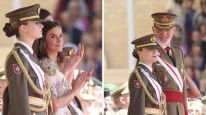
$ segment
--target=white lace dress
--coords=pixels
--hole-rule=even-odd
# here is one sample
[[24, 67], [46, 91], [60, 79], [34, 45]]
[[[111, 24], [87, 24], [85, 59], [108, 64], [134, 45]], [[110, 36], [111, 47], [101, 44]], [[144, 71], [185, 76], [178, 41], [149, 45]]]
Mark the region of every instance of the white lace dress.
[[[41, 64], [45, 73], [45, 77], [49, 84], [51, 88], [51, 92], [53, 96], [58, 97], [64, 96], [70, 89], [69, 90], [69, 86], [68, 83], [64, 75], [59, 69], [58, 65], [54, 62], [49, 59], [44, 59], [40, 61]], [[63, 107], [53, 112], [52, 115], [72, 115], [70, 111], [66, 105], [65, 107]]]

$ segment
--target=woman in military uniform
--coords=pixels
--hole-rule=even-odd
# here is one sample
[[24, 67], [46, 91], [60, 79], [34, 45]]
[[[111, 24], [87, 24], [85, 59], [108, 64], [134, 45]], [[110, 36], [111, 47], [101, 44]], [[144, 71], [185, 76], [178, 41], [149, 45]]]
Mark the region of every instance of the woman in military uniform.
[[40, 5], [36, 4], [31, 6], [26, 7], [15, 10], [6, 14], [6, 17], [9, 18], [9, 23], [6, 23], [3, 29], [7, 37], [10, 37], [16, 34], [17, 40], [12, 50], [8, 55], [5, 65], [5, 74], [8, 81], [8, 86], [4, 92], [3, 103], [4, 101], [3, 108], [3, 115], [29, 115], [33, 114], [38, 115], [45, 115], [49, 104], [50, 96], [50, 92], [48, 87], [44, 80], [44, 72], [40, 66], [38, 59], [34, 55], [34, 53], [32, 49], [32, 45], [35, 40], [42, 37], [42, 31], [43, 25], [40, 23], [39, 12]]
[[154, 63], [157, 59], [158, 53], [156, 48], [157, 44], [153, 34], [151, 34], [137, 39], [132, 42], [135, 46], [134, 53], [133, 51], [133, 56], [137, 59], [137, 63], [135, 68], [133, 72], [131, 73], [129, 81], [130, 102], [129, 104], [128, 115], [139, 115], [152, 114], [154, 115], [165, 114], [165, 109], [164, 109], [166, 105], [164, 105], [164, 94], [162, 94], [162, 90], [157, 78], [152, 74], [152, 63]]

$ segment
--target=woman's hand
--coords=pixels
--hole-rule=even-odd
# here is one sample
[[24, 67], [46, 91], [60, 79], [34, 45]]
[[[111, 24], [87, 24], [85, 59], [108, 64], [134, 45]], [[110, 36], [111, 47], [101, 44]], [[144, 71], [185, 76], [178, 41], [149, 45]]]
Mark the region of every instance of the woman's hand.
[[75, 69], [82, 59], [84, 54], [84, 46], [81, 44], [79, 44], [79, 46], [77, 50], [78, 51], [73, 52], [70, 57], [70, 58], [65, 59], [64, 64], [64, 71], [66, 77], [71, 71], [73, 71]]
[[87, 72], [80, 72], [80, 69], [79, 72], [76, 78], [76, 80], [75, 78], [72, 82], [72, 89], [74, 90], [78, 90], [79, 92], [81, 88], [83, 88], [87, 80]]
[[75, 80], [72, 81], [72, 88], [74, 89], [78, 89], [79, 90], [84, 87], [84, 86], [88, 81], [89, 83], [89, 81], [91, 78], [93, 74], [93, 69], [87, 72], [83, 72], [81, 74], [79, 69], [79, 72]]
[[94, 71], [94, 69], [92, 69], [88, 71], [87, 74], [87, 81], [85, 82], [89, 82], [91, 79], [93, 75]]

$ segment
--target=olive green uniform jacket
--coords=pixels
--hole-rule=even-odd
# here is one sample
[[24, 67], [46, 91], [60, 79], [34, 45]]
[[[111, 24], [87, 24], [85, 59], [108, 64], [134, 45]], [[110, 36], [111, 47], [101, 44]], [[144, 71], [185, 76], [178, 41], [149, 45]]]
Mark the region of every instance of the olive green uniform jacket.
[[[172, 54], [173, 56], [175, 61], [175, 65], [169, 57], [165, 52], [163, 48], [159, 45], [158, 46], [158, 52], [159, 52], [161, 57], [172, 65], [176, 66], [177, 70], [178, 69], [183, 81], [183, 97], [185, 105], [187, 104], [186, 101], [187, 98], [186, 97], [187, 92], [186, 91], [186, 82], [184, 76], [184, 69], [183, 58], [183, 54], [182, 50], [178, 47], [172, 44], [171, 45]], [[170, 75], [165, 69], [159, 62], [157, 62], [153, 64], [153, 69], [155, 76], [159, 77], [159, 79], [160, 79], [163, 91], [165, 90], [170, 91], [179, 91], [178, 85], [176, 83]], [[167, 115], [184, 115], [184, 108], [183, 104], [176, 102], [167, 102]]]
[[[132, 72], [129, 79], [129, 83], [130, 101], [128, 111], [128, 115], [145, 115], [145, 107], [154, 108], [158, 108], [158, 105], [157, 105], [150, 101], [150, 100], [145, 93], [144, 89], [143, 88], [140, 84], [137, 78], [135, 73], [133, 72]], [[146, 86], [152, 97], [156, 100], [157, 100], [156, 94], [155, 90], [145, 75], [141, 70], [142, 69], [149, 74], [149, 76], [158, 81], [157, 79], [147, 67], [141, 64], [137, 64], [136, 68], [134, 69], [138, 69], [139, 74]]]
[[[31, 115], [33, 114], [31, 111], [29, 107], [28, 96], [32, 96], [42, 98], [40, 95], [35, 92], [34, 91], [28, 83], [26, 79], [23, 75], [23, 73], [18, 64], [12, 53], [11, 53], [7, 56], [7, 60], [5, 64], [5, 74], [7, 78], [8, 82], [8, 86], [4, 92], [3, 102], [3, 114], [6, 115]], [[40, 65], [38, 59], [33, 56], [25, 46], [19, 43], [16, 43], [14, 47], [18, 47], [16, 50], [19, 56], [25, 67], [28, 71], [28, 73], [30, 76], [35, 85], [40, 89], [40, 86], [38, 78], [35, 72], [31, 66], [28, 61], [20, 51], [21, 48], [26, 54], [28, 54], [32, 61], [39, 65]], [[47, 113], [43, 112], [38, 112], [40, 113], [34, 113], [37, 115], [44, 115]]]

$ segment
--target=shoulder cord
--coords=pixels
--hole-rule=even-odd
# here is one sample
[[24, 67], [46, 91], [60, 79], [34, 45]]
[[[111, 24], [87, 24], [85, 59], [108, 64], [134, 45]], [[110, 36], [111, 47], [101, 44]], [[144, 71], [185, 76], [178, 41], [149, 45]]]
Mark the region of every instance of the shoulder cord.
[[18, 64], [22, 70], [23, 72], [23, 76], [25, 77], [29, 84], [35, 92], [41, 95], [46, 96], [46, 100], [47, 100], [45, 105], [42, 107], [41, 108], [37, 107], [31, 107], [30, 105], [30, 109], [35, 112], [41, 112], [46, 110], [47, 108], [48, 110], [48, 105], [50, 104], [51, 100], [51, 96], [50, 87], [48, 83], [48, 81], [47, 83], [45, 79], [45, 87], [46, 85], [45, 91], [42, 91], [38, 88], [36, 86], [29, 75], [24, 65], [15, 49], [16, 48], [12, 49], [12, 52]]
[[137, 70], [136, 68], [134, 71], [138, 80], [142, 86], [144, 91], [145, 91], [145, 92], [147, 96], [150, 100], [150, 102], [151, 100], [154, 104], [159, 105], [159, 109], [161, 110], [161, 115], [167, 115], [166, 104], [166, 98], [163, 92], [161, 93], [160, 102], [156, 101], [151, 95], [148, 90], [140, 76], [138, 71]]

